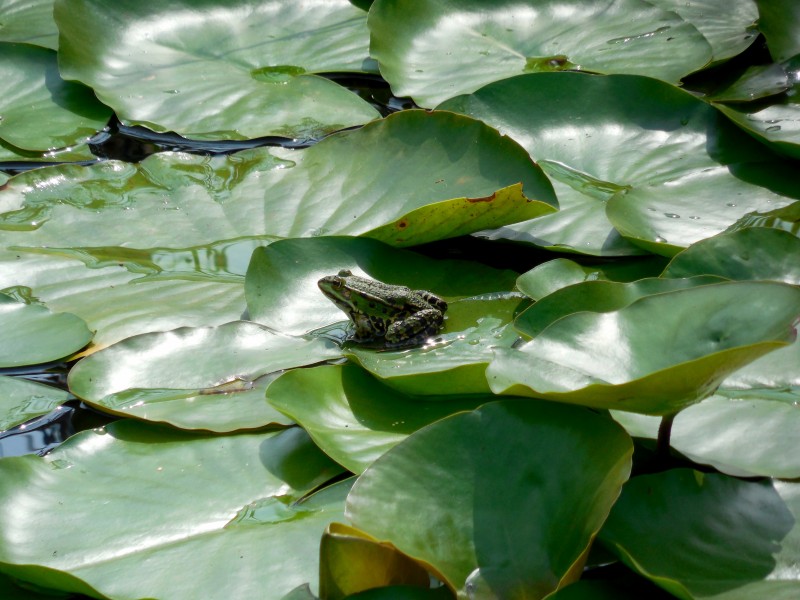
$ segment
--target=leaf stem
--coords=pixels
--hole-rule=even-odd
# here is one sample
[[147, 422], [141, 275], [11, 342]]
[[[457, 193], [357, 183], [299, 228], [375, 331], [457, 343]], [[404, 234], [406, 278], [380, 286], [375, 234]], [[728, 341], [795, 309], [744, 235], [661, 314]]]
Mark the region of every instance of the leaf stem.
[[671, 431], [674, 419], [677, 413], [671, 413], [673, 414], [663, 415], [659, 426], [656, 447], [656, 454], [662, 458], [667, 458], [669, 455]]

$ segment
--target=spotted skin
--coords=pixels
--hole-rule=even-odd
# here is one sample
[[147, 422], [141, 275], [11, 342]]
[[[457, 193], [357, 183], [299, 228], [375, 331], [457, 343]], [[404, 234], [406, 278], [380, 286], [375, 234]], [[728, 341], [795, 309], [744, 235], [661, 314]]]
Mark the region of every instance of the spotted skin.
[[318, 285], [323, 294], [348, 315], [354, 326], [353, 341], [361, 343], [378, 343], [387, 347], [406, 347], [420, 344], [440, 330], [444, 323], [444, 314], [447, 309], [447, 302], [426, 290], [412, 290], [405, 286], [392, 285], [353, 275], [349, 270], [342, 270], [337, 274], [319, 279]]

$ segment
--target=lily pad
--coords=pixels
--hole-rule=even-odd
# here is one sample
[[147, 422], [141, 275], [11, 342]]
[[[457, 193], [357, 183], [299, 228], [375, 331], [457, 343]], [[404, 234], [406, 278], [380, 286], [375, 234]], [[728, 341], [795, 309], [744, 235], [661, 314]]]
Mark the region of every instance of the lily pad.
[[459, 260], [434, 260], [409, 251], [396, 249], [375, 240], [359, 238], [322, 237], [282, 240], [254, 252], [246, 277], [245, 288], [248, 310], [251, 318], [278, 331], [296, 335], [346, 320], [347, 316], [325, 297], [316, 284], [321, 277], [334, 274], [343, 269], [349, 269], [355, 274], [392, 284], [430, 291], [449, 300], [457, 298], [508, 290], [513, 287], [516, 274], [508, 270], [500, 270], [472, 262]]
[[54, 0], [5, 0], [3, 4], [3, 22], [0, 28], [0, 42], [18, 42], [36, 45], [55, 50], [58, 48], [58, 30], [53, 18], [53, 6]]
[[76, 435], [45, 457], [27, 456], [0, 460], [0, 497], [5, 508], [0, 519], [0, 568], [8, 575], [54, 589], [119, 598], [279, 598], [297, 586], [317, 579], [319, 538], [329, 522], [342, 520], [342, 504], [350, 482], [344, 482], [298, 503], [299, 497], [342, 470], [316, 449], [304, 433], [296, 428], [282, 432], [226, 436], [189, 434], [125, 420]]
[[92, 333], [81, 318], [71, 313], [55, 313], [43, 305], [22, 303], [5, 294], [0, 294], [0, 368], [38, 364], [61, 359], [83, 348], [92, 339]]
[[557, 0], [519, 1], [503, 0], [492, 3], [492, 10], [471, 0], [377, 0], [370, 9], [371, 54], [379, 63], [382, 75], [390, 82], [396, 95], [412, 97], [419, 105], [431, 107], [457, 95], [472, 92], [488, 83], [526, 72], [575, 68], [604, 73], [626, 73], [647, 75], [673, 82], [706, 64], [712, 57], [711, 48], [699, 30], [676, 14], [639, 0], [584, 0], [573, 2], [567, 10]]
[[[20, 246], [87, 247], [86, 230], [94, 231], [91, 246], [131, 246], [131, 240], [139, 240], [139, 248], [186, 248], [234, 238], [271, 235], [287, 237], [367, 234], [408, 217], [402, 231], [402, 245], [411, 245], [460, 234], [487, 225], [487, 217], [496, 226], [556, 211], [557, 203], [548, 180], [520, 146], [479, 121], [447, 112], [404, 111], [359, 129], [334, 135], [303, 151], [259, 148], [214, 158], [177, 153], [161, 153], [148, 157], [139, 166], [113, 161], [87, 167], [68, 165], [41, 169], [14, 177], [0, 193], [0, 226], [5, 244]], [[435, 216], [414, 217], [415, 211], [429, 205], [442, 212], [432, 232], [428, 222]], [[492, 198], [498, 191], [522, 182], [525, 196], [520, 189]]]
[[737, 108], [720, 104], [715, 106], [730, 119], [748, 133], [772, 146], [777, 150], [792, 158], [800, 159], [800, 103], [785, 100], [759, 109]]
[[124, 340], [83, 359], [69, 373], [69, 387], [74, 394], [102, 410], [152, 421], [162, 421], [183, 428], [222, 432], [261, 427], [266, 425], [291, 423], [264, 402], [264, 393], [270, 375], [284, 369], [313, 364], [341, 356], [339, 349], [332, 343], [322, 339], [310, 340], [283, 335], [252, 322], [238, 321], [215, 327], [177, 329], [173, 331], [144, 334]]
[[0, 375], [0, 432], [25, 422], [35, 417], [47, 414], [71, 397], [68, 392], [46, 385], [18, 378]]
[[780, 62], [788, 59], [800, 53], [800, 8], [797, 3], [792, 0], [756, 0], [760, 16], [758, 24], [759, 28], [766, 38], [768, 47], [775, 61]]
[[634, 258], [626, 261], [622, 260], [609, 263], [583, 265], [571, 260], [563, 258], [554, 259], [543, 263], [521, 275], [517, 280], [517, 288], [532, 299], [538, 300], [566, 286], [586, 281], [633, 281], [639, 279], [658, 275], [662, 270], [666, 260], [657, 256]]
[[761, 227], [750, 227], [727, 233], [722, 233], [708, 239], [699, 241], [674, 257], [664, 270], [662, 277], [690, 277], [702, 274], [708, 274], [738, 280], [777, 280], [800, 286], [800, 266], [796, 258], [800, 253], [800, 238], [784, 230]]
[[785, 69], [780, 65], [774, 63], [769, 65], [759, 65], [750, 67], [736, 80], [723, 88], [714, 92], [710, 99], [716, 102], [747, 102], [773, 96], [784, 92], [790, 88], [789, 78]]
[[242, 139], [273, 135], [297, 138], [311, 138], [376, 119], [379, 112], [357, 96], [332, 81], [309, 74], [327, 71], [361, 71], [368, 56], [366, 14], [345, 0], [332, 0], [308, 10], [307, 4], [273, 1], [239, 0], [222, 5], [212, 1], [166, 0], [155, 5], [129, 1], [111, 4], [97, 0], [56, 0], [54, 14], [60, 33], [59, 61], [63, 77], [88, 84], [124, 123], [143, 125], [157, 131], [174, 131], [191, 138]]
[[492, 294], [486, 296], [469, 298], [450, 303], [443, 331], [421, 347], [402, 350], [383, 351], [353, 345], [345, 348], [345, 354], [388, 385], [402, 393], [419, 396], [438, 396], [456, 394], [487, 394], [491, 392], [485, 376], [486, 368], [498, 348], [511, 348], [518, 340], [517, 333], [510, 324], [519, 306], [527, 302], [517, 294]]
[[754, 0], [649, 0], [650, 3], [666, 11], [673, 11], [697, 28], [712, 48], [712, 62], [716, 63], [735, 56], [747, 49], [755, 40], [758, 32], [754, 26], [759, 18], [758, 8]]
[[686, 469], [674, 469], [662, 473], [637, 477], [628, 482], [600, 534], [600, 539], [630, 567], [679, 598], [686, 599], [741, 600], [766, 597], [787, 600], [796, 597], [799, 585], [795, 576], [795, 568], [798, 558], [797, 541], [798, 537], [797, 516], [800, 512], [800, 487], [795, 483], [744, 481], [717, 474], [706, 474]]
[[389, 542], [404, 553], [431, 566], [450, 588], [465, 595], [479, 588], [498, 598], [521, 597], [540, 598], [579, 578], [587, 550], [629, 474], [632, 446], [627, 434], [605, 417], [580, 408], [541, 402], [507, 401], [491, 403], [473, 412], [457, 414], [423, 428], [386, 453], [359, 477], [347, 500], [347, 516], [355, 526], [378, 540]]
[[486, 374], [493, 392], [535, 397], [590, 406], [659, 415], [674, 413], [712, 394], [727, 375], [768, 352], [782, 347], [794, 339], [800, 301], [800, 289], [785, 284], [766, 282], [728, 282], [702, 286], [644, 297], [617, 311], [605, 313], [574, 313], [555, 322], [519, 349], [499, 349]]
[[765, 227], [784, 230], [800, 238], [800, 202], [796, 202], [781, 208], [764, 212], [756, 212], [750, 213], [742, 217], [733, 225], [727, 231], [733, 231], [754, 227]]
[[706, 276], [698, 276], [689, 278], [675, 279], [648, 278], [628, 283], [605, 281], [585, 281], [564, 287], [544, 297], [516, 317], [514, 324], [516, 330], [529, 337], [535, 337], [547, 327], [559, 319], [572, 313], [583, 312], [603, 313], [618, 310], [644, 297], [724, 281], [722, 277]]
[[[670, 446], [696, 463], [709, 465], [726, 474], [743, 477], [763, 476], [792, 479], [800, 477], [800, 457], [795, 453], [785, 451], [786, 440], [792, 438], [800, 425], [800, 411], [791, 403], [772, 399], [759, 397], [759, 391], [754, 391], [743, 398], [732, 399], [721, 395], [716, 395], [684, 410], [676, 416], [671, 431]], [[614, 418], [624, 426], [632, 436], [656, 439], [660, 419], [618, 411], [613, 411]]]
[[[574, 73], [542, 73], [519, 76], [489, 85], [469, 96], [456, 98], [439, 107], [478, 117], [518, 141], [553, 179], [561, 208], [559, 212], [483, 234], [493, 239], [508, 239], [571, 252], [613, 256], [642, 253], [629, 242], [656, 253], [670, 255], [696, 241], [719, 233], [749, 211], [772, 209], [792, 202], [785, 194], [800, 194], [793, 168], [777, 164], [766, 167], [762, 180], [752, 182], [749, 172], [728, 165], [766, 160], [764, 147], [722, 119], [715, 109], [685, 91], [647, 77], [619, 75], [603, 77]], [[764, 182], [785, 184], [778, 194], [763, 187]]]
[[0, 100], [0, 137], [11, 144], [22, 149], [42, 152], [84, 143], [92, 136], [105, 127], [111, 115], [111, 110], [97, 101], [91, 89], [81, 84], [62, 80], [59, 74], [56, 51], [26, 44], [0, 43], [0, 77], [4, 82], [5, 90]]
[[271, 384], [267, 391], [267, 399], [271, 405], [302, 426], [325, 453], [352, 472], [361, 473], [384, 453], [422, 427], [457, 412], [474, 409], [481, 404], [495, 400], [494, 396], [449, 396], [431, 400], [415, 398], [394, 390], [363, 370], [353, 365], [337, 365], [289, 371]]
[[[147, 279], [147, 275], [136, 271], [146, 253], [125, 252], [125, 263], [87, 264], [76, 258], [69, 258], [62, 253], [42, 254], [29, 252], [0, 250], [0, 290], [46, 303], [52, 310], [73, 313], [86, 320], [89, 328], [97, 332], [88, 351], [94, 351], [123, 339], [146, 332], [171, 330], [183, 326], [212, 326], [240, 319], [245, 308], [242, 272], [237, 283], [230, 283], [231, 272], [224, 272], [218, 281], [213, 275], [213, 258], [218, 259], [217, 270], [227, 259], [235, 270], [235, 252], [223, 243], [209, 248], [163, 254], [165, 268], [170, 258], [177, 259], [171, 264], [174, 271], [160, 270], [159, 278]], [[194, 264], [183, 262], [187, 259], [196, 259]]]
[[800, 388], [800, 343], [797, 341], [789, 346], [778, 350], [749, 364], [732, 374], [724, 380], [721, 386], [721, 391], [742, 390], [785, 390], [793, 388]]

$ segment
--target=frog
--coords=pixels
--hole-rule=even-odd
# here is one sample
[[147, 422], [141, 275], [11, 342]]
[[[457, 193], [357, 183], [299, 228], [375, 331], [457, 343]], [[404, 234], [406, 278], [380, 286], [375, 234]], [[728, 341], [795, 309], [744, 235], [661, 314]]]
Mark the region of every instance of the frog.
[[413, 290], [406, 286], [389, 284], [356, 275], [344, 268], [338, 274], [324, 277], [318, 281], [318, 286], [324, 295], [346, 314], [356, 329], [350, 339], [359, 344], [380, 344], [391, 349], [422, 344], [442, 328], [447, 307], [446, 301], [426, 290]]

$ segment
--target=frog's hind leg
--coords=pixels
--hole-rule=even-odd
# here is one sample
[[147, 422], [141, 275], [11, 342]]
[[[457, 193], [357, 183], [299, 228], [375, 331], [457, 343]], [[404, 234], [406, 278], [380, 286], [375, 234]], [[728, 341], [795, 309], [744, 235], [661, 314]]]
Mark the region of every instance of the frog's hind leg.
[[410, 344], [417, 343], [427, 337], [433, 335], [438, 332], [444, 321], [444, 316], [439, 310], [433, 309], [424, 309], [405, 318], [392, 323], [387, 327], [385, 337], [386, 341], [391, 344]]
[[447, 310], [448, 306], [445, 300], [428, 291], [424, 290], [418, 290], [414, 292], [414, 293], [420, 296], [430, 305], [437, 309], [442, 313], [443, 313]]

